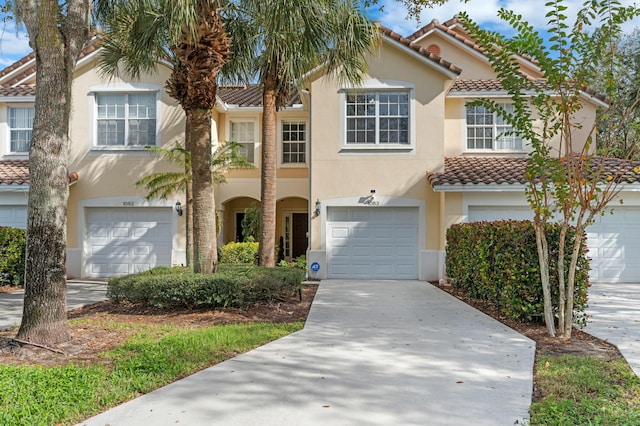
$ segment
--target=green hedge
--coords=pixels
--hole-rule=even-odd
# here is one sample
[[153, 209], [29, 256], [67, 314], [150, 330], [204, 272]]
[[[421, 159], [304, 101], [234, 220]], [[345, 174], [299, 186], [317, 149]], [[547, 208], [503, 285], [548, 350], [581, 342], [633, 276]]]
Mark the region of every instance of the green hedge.
[[[497, 304], [507, 316], [524, 320], [541, 320], [543, 316], [543, 297], [539, 271], [539, 263], [534, 229], [531, 221], [500, 221], [496, 222], [482, 222], [454, 225], [447, 231], [446, 266], [446, 274], [456, 287], [461, 288], [473, 298], [489, 300]], [[583, 320], [587, 297], [589, 263], [586, 254], [585, 237], [576, 272], [575, 305], [576, 319]], [[547, 233], [550, 255], [552, 297], [555, 310], [558, 296], [557, 274], [553, 274], [557, 258], [560, 227], [558, 224], [549, 224]], [[571, 229], [567, 236], [565, 262], [567, 274], [575, 234], [575, 230]]]
[[217, 274], [194, 274], [190, 269], [182, 267], [160, 267], [144, 272], [110, 279], [108, 283], [107, 296], [114, 302], [126, 301], [165, 308], [178, 307], [194, 308], [199, 307], [242, 307], [291, 295], [300, 289], [305, 272], [296, 268], [268, 268], [245, 265], [221, 265]]
[[221, 247], [219, 255], [220, 259], [220, 263], [229, 264], [257, 264], [259, 242], [230, 242]]
[[20, 285], [24, 285], [25, 261], [26, 235], [26, 230], [8, 227], [0, 227], [0, 278], [3, 284]]

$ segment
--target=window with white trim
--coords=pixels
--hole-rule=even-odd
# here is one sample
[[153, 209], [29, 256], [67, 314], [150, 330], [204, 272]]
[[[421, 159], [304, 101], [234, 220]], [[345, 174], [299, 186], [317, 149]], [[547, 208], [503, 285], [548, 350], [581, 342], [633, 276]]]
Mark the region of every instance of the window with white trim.
[[306, 122], [282, 122], [282, 164], [304, 164], [306, 161]]
[[346, 146], [399, 145], [410, 145], [409, 90], [378, 90], [377, 91], [353, 92], [346, 94]]
[[34, 107], [9, 107], [8, 113], [9, 119], [10, 144], [9, 149], [11, 153], [28, 153], [32, 134], [32, 128], [34, 116]]
[[102, 147], [142, 147], [148, 145], [156, 145], [156, 93], [137, 93], [99, 93], [94, 96], [97, 110], [96, 127], [97, 136], [96, 145]]
[[238, 153], [248, 161], [254, 164], [254, 156], [256, 139], [255, 128], [255, 121], [231, 121], [230, 132], [230, 139], [240, 145]]
[[[523, 148], [522, 137], [514, 133], [504, 134], [512, 131], [513, 127], [506, 123], [503, 118], [496, 113], [489, 110], [482, 106], [475, 106], [467, 105], [466, 108], [466, 149], [471, 150], [512, 151], [521, 151]], [[513, 104], [505, 103], [500, 105], [505, 108], [507, 113], [513, 113]]]

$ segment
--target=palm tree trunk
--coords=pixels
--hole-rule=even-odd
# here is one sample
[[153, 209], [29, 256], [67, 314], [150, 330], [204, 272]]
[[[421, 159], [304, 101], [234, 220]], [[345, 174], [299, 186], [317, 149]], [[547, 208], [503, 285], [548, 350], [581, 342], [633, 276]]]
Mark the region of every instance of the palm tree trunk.
[[36, 52], [36, 66], [37, 78], [35, 112], [30, 150], [30, 185], [28, 203], [25, 286], [22, 324], [17, 334], [18, 339], [46, 345], [67, 341], [71, 338], [66, 322], [66, 246], [67, 204], [69, 193], [68, 180], [69, 121], [73, 70], [78, 55], [88, 35], [88, 28], [82, 20], [87, 18], [88, 1], [68, 1], [66, 23], [58, 25], [55, 18], [60, 14], [58, 0], [44, 0], [39, 2], [21, 1], [18, 5], [22, 11], [24, 21], [30, 36], [30, 42]]
[[277, 164], [276, 109], [276, 79], [272, 76], [268, 76], [264, 84], [263, 97], [263, 116], [262, 121], [263, 129], [261, 173], [261, 206], [259, 252], [259, 266], [275, 267], [275, 248], [276, 206], [276, 168]]
[[193, 268], [195, 273], [212, 273], [217, 271], [217, 250], [215, 216], [215, 205], [211, 167], [211, 126], [212, 114], [210, 109], [187, 109], [186, 114], [186, 125], [189, 129], [185, 143], [186, 148], [191, 154], [192, 179], [193, 217]]

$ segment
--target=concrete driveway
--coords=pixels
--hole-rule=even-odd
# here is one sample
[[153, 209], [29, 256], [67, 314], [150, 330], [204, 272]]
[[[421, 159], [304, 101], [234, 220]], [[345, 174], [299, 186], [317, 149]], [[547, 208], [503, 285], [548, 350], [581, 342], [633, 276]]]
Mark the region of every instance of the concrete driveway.
[[510, 425], [527, 419], [531, 398], [535, 343], [429, 284], [416, 281], [363, 281], [329, 280], [321, 283], [306, 324], [303, 330], [210, 368], [117, 407], [82, 423], [87, 425], [268, 425]]
[[595, 283], [589, 289], [589, 299], [587, 311], [589, 318], [585, 331], [618, 347], [636, 375], [640, 377], [640, 284], [634, 283], [603, 284]]
[[[101, 301], [106, 300], [106, 282], [102, 281], [74, 280], [67, 282], [67, 305], [68, 309], [72, 309]], [[0, 293], [0, 330], [20, 325], [23, 311], [24, 290], [20, 290], [9, 293]]]

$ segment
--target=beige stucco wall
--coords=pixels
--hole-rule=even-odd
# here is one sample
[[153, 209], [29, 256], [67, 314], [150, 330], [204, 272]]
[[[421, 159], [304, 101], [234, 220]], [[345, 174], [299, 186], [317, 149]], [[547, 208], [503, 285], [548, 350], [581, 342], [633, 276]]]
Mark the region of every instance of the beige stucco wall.
[[[110, 80], [99, 73], [93, 60], [76, 69], [74, 80], [70, 136], [69, 169], [78, 173], [80, 179], [70, 189], [68, 216], [68, 248], [82, 247], [82, 231], [78, 226], [81, 212], [80, 201], [111, 197], [130, 198], [138, 205], [147, 192], [142, 188], [136, 188], [134, 184], [138, 179], [153, 172], [175, 170], [173, 166], [160, 158], [143, 150], [127, 151], [101, 151], [93, 149], [93, 112], [91, 100], [95, 89], [99, 85], [101, 91], [108, 91], [110, 87], [119, 88], [123, 80], [115, 77]], [[183, 141], [184, 123], [184, 113], [174, 100], [170, 98], [162, 88], [170, 72], [166, 67], [160, 65], [155, 75], [141, 75], [140, 82], [153, 85], [161, 91], [161, 106], [158, 115], [160, 126], [160, 145], [168, 147], [177, 141]], [[184, 204], [184, 194], [175, 194], [175, 200], [180, 199]], [[180, 226], [181, 239], [183, 239], [184, 227]]]
[[[387, 44], [383, 44], [380, 55], [370, 60], [368, 74], [364, 79], [366, 84], [376, 87], [377, 83], [394, 85], [411, 84], [415, 99], [413, 116], [415, 149], [411, 152], [361, 152], [344, 150], [341, 146], [344, 136], [344, 98], [340, 97], [342, 88], [334, 79], [320, 78], [311, 84], [312, 104], [312, 185], [311, 200], [325, 200], [346, 197], [363, 197], [369, 195], [371, 189], [376, 189], [376, 197], [399, 198], [419, 200], [426, 202], [424, 236], [424, 246], [420, 249], [435, 250], [439, 249], [439, 208], [440, 198], [430, 189], [426, 176], [428, 171], [441, 169], [443, 163], [444, 113], [445, 85], [451, 78], [422, 61]], [[311, 250], [319, 250], [323, 247], [321, 221], [316, 218], [312, 221], [312, 233]]]

